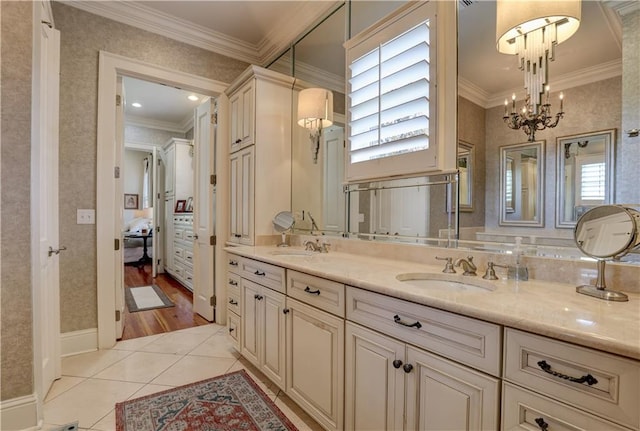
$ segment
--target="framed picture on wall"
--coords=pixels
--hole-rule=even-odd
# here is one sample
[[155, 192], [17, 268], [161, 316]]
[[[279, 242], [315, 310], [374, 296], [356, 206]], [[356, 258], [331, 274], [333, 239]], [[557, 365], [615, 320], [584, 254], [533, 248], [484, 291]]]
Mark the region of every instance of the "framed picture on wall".
[[186, 212], [185, 211], [186, 200], [177, 200], [174, 212], [178, 213], [182, 212]]
[[193, 199], [194, 198], [190, 197], [186, 200], [185, 208], [185, 212], [192, 212], [193, 210]]
[[139, 195], [137, 194], [124, 194], [124, 209], [138, 209], [139, 201]]

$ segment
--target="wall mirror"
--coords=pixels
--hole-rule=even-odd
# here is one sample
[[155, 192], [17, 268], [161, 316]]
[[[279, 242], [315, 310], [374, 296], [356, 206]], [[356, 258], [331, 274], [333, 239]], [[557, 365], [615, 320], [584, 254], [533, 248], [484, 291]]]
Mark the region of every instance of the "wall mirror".
[[544, 225], [543, 215], [544, 175], [544, 141], [536, 141], [538, 142], [503, 146], [500, 150], [500, 224], [506, 226], [513, 225], [517, 226], [540, 227]]
[[459, 210], [462, 212], [469, 212], [473, 211], [473, 201], [474, 167], [475, 149], [473, 144], [470, 144], [463, 141], [458, 141], [457, 163], [457, 167], [459, 174]]
[[590, 209], [600, 205], [611, 203], [613, 198], [613, 186], [615, 129], [562, 137], [557, 138], [556, 150], [557, 156], [556, 195], [556, 228], [573, 228], [580, 216]]

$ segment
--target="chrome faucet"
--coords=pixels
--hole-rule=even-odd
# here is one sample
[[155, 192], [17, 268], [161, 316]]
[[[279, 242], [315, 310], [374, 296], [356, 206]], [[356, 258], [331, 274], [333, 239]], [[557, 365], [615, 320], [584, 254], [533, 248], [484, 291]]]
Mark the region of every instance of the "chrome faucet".
[[323, 253], [328, 253], [329, 248], [331, 244], [324, 242], [320, 243], [319, 239], [316, 239], [315, 242], [310, 240], [304, 242], [303, 245], [305, 246], [305, 250], [308, 251], [313, 251]]
[[468, 276], [477, 276], [476, 272], [477, 268], [473, 262], [473, 257], [468, 255], [467, 259], [459, 258], [455, 261], [454, 266], [458, 267], [462, 266], [463, 270], [464, 270], [463, 275]]

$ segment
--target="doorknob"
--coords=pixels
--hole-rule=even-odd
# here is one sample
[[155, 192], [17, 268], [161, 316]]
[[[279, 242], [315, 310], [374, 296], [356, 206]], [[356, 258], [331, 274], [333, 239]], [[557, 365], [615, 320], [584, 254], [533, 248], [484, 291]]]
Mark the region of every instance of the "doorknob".
[[49, 245], [48, 256], [50, 257], [54, 254], [58, 255], [60, 252], [61, 251], [67, 250], [66, 246], [63, 246], [58, 249], [55, 249], [55, 250], [50, 246]]

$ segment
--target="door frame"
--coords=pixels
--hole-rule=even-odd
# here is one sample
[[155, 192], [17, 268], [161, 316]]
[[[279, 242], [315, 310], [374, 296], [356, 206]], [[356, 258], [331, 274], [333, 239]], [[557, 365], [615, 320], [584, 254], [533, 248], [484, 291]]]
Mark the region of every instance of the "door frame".
[[98, 108], [97, 143], [97, 191], [97, 196], [113, 197], [113, 199], [96, 199], [97, 296], [98, 326], [98, 349], [114, 347], [116, 340], [115, 309], [115, 288], [116, 284], [113, 268], [117, 264], [114, 249], [114, 241], [121, 236], [112, 222], [120, 206], [114, 204], [121, 201], [120, 197], [116, 197], [116, 181], [114, 172], [116, 168], [116, 152], [113, 144], [116, 140], [115, 131], [116, 117], [115, 103], [116, 97], [116, 83], [118, 75], [127, 76], [177, 87], [213, 97], [223, 94], [229, 84], [223, 82], [209, 79], [100, 50], [99, 57]]

